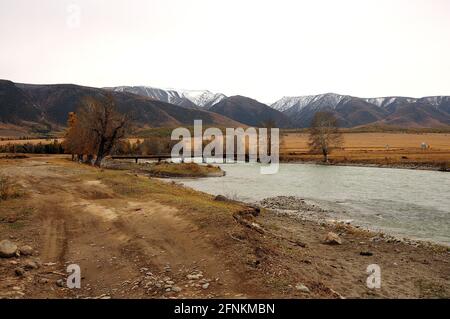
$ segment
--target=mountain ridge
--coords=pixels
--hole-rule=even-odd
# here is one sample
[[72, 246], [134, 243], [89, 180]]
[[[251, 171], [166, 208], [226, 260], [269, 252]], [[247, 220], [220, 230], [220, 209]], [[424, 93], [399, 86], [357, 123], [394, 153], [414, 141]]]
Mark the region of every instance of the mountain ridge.
[[168, 89], [164, 89], [148, 86], [119, 86], [117, 87], [105, 87], [105, 89], [117, 92], [127, 92], [156, 99], [160, 101], [186, 107], [195, 108], [197, 107], [207, 109], [227, 97], [221, 93], [214, 93], [208, 90], [186, 90]]
[[348, 127], [352, 127], [369, 124], [379, 124], [396, 126], [401, 125], [407, 127], [427, 127], [446, 126], [450, 125], [450, 96], [431, 96], [419, 98], [396, 96], [369, 98], [363, 98], [333, 93], [325, 93], [316, 95], [285, 97], [271, 104], [272, 108], [279, 110], [290, 117], [296, 126], [301, 127], [308, 127], [315, 112], [320, 111], [328, 111], [334, 113], [338, 119], [341, 126]]
[[[26, 121], [37, 123], [48, 123], [58, 126], [65, 126], [69, 112], [74, 112], [82, 104], [84, 97], [104, 97], [109, 91], [103, 89], [72, 84], [51, 84], [47, 85], [18, 83], [6, 80], [0, 80], [0, 122], [17, 124]], [[168, 126], [172, 127], [192, 125], [194, 119], [202, 119], [206, 125], [230, 126], [238, 126], [242, 124], [219, 114], [195, 108], [184, 107], [156, 100], [126, 92], [112, 92], [117, 104], [118, 111], [131, 114], [138, 125], [158, 127]]]
[[315, 113], [319, 111], [333, 112], [341, 126], [348, 128], [372, 125], [413, 128], [434, 128], [450, 126], [450, 96], [428, 96], [419, 98], [396, 96], [365, 98], [331, 93], [303, 96], [283, 97], [269, 106], [249, 97], [238, 95], [228, 97], [221, 93], [213, 93], [207, 90], [168, 90], [145, 86], [126, 86], [99, 88], [69, 84], [35, 84], [17, 83], [7, 80], [0, 80], [0, 123], [21, 123], [25, 122], [50, 123], [65, 127], [68, 112], [74, 112], [85, 96], [103, 96], [110, 91], [116, 99], [120, 111], [135, 114], [138, 124], [157, 127], [170, 126], [192, 125], [194, 119], [202, 119], [206, 125], [211, 125], [235, 127], [244, 125], [259, 126], [271, 121], [281, 128], [304, 128], [309, 126]]
[[276, 126], [282, 128], [292, 127], [292, 123], [287, 116], [280, 112], [271, 108], [267, 105], [245, 96], [236, 95], [224, 99], [212, 106], [209, 110], [223, 115], [234, 120], [240, 118], [239, 122], [252, 126], [259, 127], [264, 126], [269, 121], [273, 121]]

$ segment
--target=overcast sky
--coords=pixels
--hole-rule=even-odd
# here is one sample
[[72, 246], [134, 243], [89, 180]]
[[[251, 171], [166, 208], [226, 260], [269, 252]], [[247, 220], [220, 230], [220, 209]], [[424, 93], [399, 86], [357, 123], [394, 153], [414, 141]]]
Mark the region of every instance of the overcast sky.
[[91, 86], [144, 85], [185, 89], [205, 89], [230, 95], [241, 94], [269, 103], [283, 97], [333, 92], [364, 97], [401, 95], [417, 97], [431, 95], [450, 95], [450, 1], [446, 0], [338, 0], [321, 1], [279, 0], [268, 1], [258, 0], [81, 0], [0, 0], [0, 78], [27, 83], [72, 83]]

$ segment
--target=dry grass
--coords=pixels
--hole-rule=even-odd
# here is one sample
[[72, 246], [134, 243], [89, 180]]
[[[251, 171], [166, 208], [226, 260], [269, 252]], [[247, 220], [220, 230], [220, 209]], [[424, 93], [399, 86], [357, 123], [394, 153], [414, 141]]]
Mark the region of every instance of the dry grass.
[[0, 145], [17, 144], [21, 145], [22, 144], [31, 144], [35, 145], [40, 143], [43, 144], [51, 144], [56, 140], [60, 143], [65, 139], [61, 138], [49, 138], [47, 139], [15, 139], [7, 140], [9, 139], [1, 140], [0, 141]]
[[20, 196], [20, 192], [18, 186], [12, 181], [10, 177], [2, 175], [0, 175], [0, 201], [2, 201], [18, 197]]
[[175, 207], [187, 214], [195, 213], [196, 218], [200, 225], [204, 225], [213, 222], [223, 226], [225, 224], [233, 224], [232, 219], [226, 218], [243, 208], [240, 203], [229, 201], [215, 201], [214, 196], [194, 190], [173, 182], [167, 182], [152, 178], [148, 178], [144, 176], [125, 173], [124, 171], [106, 170], [103, 171], [94, 171], [86, 176], [80, 175], [81, 179], [98, 180], [109, 187], [118, 197], [122, 196], [142, 200], [155, 200], [159, 203]]
[[[420, 150], [421, 143], [425, 142], [430, 145], [431, 150], [435, 150], [450, 151], [450, 133], [425, 133], [421, 134], [403, 133], [343, 133], [344, 141], [344, 149], [348, 151], [353, 150], [385, 150], [388, 144], [390, 150], [407, 149], [411, 149]], [[308, 133], [287, 133], [283, 139], [285, 143], [282, 148], [285, 152], [294, 151], [308, 151]]]
[[104, 168], [123, 170], [129, 170], [146, 174], [157, 177], [198, 177], [219, 176], [223, 176], [223, 171], [217, 166], [209, 165], [201, 165], [194, 163], [172, 163], [166, 162], [148, 163], [138, 164], [128, 161], [111, 160], [113, 161], [105, 161], [103, 165]]
[[210, 165], [201, 165], [194, 163], [174, 163], [160, 162], [162, 163], [157, 163], [152, 166], [149, 172], [155, 175], [167, 176], [182, 177], [204, 177], [209, 176], [213, 174], [221, 174], [222, 171], [219, 167]]
[[[332, 152], [330, 160], [335, 163], [352, 163], [371, 164], [394, 165], [398, 164], [413, 165], [429, 165], [439, 167], [448, 165], [450, 162], [450, 134], [446, 133], [425, 133], [421, 134], [403, 133], [343, 133], [344, 141], [343, 147]], [[311, 154], [308, 149], [308, 133], [287, 133], [283, 138], [283, 143], [280, 150], [282, 160], [291, 161], [299, 160], [312, 161], [319, 161], [322, 159], [321, 155]], [[420, 146], [423, 141], [431, 147], [426, 150], [422, 150]]]

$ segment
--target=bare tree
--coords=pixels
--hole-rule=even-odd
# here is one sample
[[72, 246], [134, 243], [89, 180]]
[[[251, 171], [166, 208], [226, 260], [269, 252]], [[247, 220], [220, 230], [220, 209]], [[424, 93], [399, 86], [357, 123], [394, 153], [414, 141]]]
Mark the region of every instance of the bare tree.
[[91, 97], [87, 98], [84, 104], [77, 112], [76, 117], [72, 114], [72, 123], [66, 135], [66, 145], [70, 145], [70, 153], [77, 154], [87, 155], [88, 160], [91, 162], [95, 154], [96, 157], [94, 165], [99, 167], [105, 156], [109, 155], [114, 146], [123, 138], [130, 127], [130, 118], [125, 114], [120, 114], [116, 109], [115, 101], [111, 93], [104, 98], [95, 98]]
[[318, 112], [314, 115], [309, 132], [309, 147], [312, 152], [319, 152], [323, 154], [323, 158], [324, 162], [328, 162], [328, 157], [332, 150], [342, 145], [343, 141], [342, 134], [339, 130], [338, 124], [337, 120], [333, 114], [329, 112]]

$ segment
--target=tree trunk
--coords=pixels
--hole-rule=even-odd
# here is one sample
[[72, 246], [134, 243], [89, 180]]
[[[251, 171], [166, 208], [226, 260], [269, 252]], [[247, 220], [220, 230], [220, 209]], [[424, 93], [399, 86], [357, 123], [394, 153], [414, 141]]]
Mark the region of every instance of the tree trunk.
[[92, 165], [93, 160], [94, 156], [91, 154], [90, 153], [87, 157], [86, 162], [87, 163]]
[[105, 156], [105, 144], [106, 142], [102, 139], [99, 144], [96, 160], [94, 164], [95, 166], [100, 167], [102, 161]]
[[103, 157], [101, 156], [97, 156], [96, 160], [95, 161], [94, 166], [99, 167], [101, 166], [101, 161], [102, 163]]
[[323, 149], [324, 162], [327, 163], [328, 163], [328, 153], [326, 149]]
[[79, 162], [83, 162], [83, 159], [84, 155], [82, 154], [78, 154], [77, 157]]

